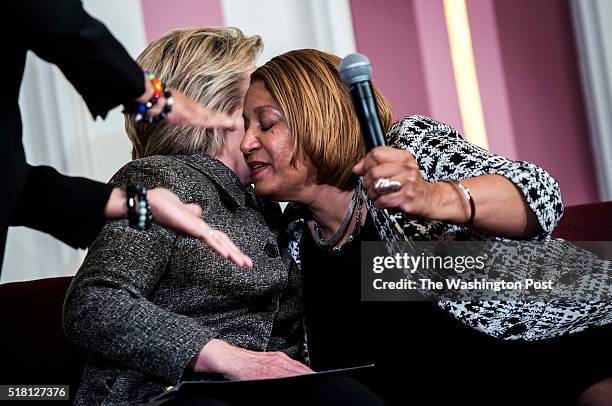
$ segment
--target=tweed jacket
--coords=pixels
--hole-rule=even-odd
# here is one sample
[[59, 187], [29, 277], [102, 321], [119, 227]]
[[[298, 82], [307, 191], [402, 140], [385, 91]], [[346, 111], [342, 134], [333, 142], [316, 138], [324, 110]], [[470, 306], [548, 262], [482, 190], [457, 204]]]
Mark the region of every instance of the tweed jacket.
[[75, 404], [119, 404], [136, 403], [180, 381], [192, 359], [209, 340], [216, 337], [236, 346], [256, 351], [282, 351], [298, 359], [303, 339], [301, 319], [301, 276], [278, 238], [280, 211], [257, 199], [251, 186], [245, 188], [234, 173], [218, 160], [205, 155], [155, 156], [130, 162], [112, 177], [111, 184], [142, 183], [148, 188], [163, 187], [175, 192], [185, 203], [197, 203], [202, 206], [204, 219], [212, 226], [225, 232], [254, 262], [253, 269], [243, 269], [218, 255], [198, 240], [179, 235], [155, 224], [146, 232], [130, 228], [126, 220], [108, 222], [90, 249], [67, 294], [64, 309], [64, 328], [68, 337], [88, 352], [89, 356]]

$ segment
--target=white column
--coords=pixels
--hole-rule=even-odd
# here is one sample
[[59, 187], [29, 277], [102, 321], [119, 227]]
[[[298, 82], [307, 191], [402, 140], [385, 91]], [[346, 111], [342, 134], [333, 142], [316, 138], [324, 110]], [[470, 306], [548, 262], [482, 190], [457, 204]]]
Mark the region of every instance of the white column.
[[608, 22], [612, 21], [612, 2], [608, 0], [574, 0], [570, 1], [577, 41], [577, 47], [591, 133], [591, 140], [601, 198], [605, 200], [612, 200], [612, 25]]
[[341, 57], [356, 51], [349, 0], [261, 0], [257, 1], [247, 0], [221, 0], [225, 26], [236, 26], [249, 35], [260, 34], [264, 41], [264, 50], [259, 60], [260, 65], [275, 56], [290, 50], [302, 48], [314, 48], [335, 54]]

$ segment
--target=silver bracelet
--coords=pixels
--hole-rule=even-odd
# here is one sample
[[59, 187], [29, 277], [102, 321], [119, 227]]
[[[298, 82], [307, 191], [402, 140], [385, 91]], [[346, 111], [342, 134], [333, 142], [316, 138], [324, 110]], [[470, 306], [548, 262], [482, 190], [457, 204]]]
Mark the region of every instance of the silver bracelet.
[[475, 214], [475, 205], [473, 197], [471, 193], [470, 189], [460, 182], [458, 181], [452, 180], [450, 181], [444, 181], [449, 184], [456, 185], [461, 190], [464, 196], [468, 200], [470, 207], [470, 214], [469, 219], [464, 225], [472, 227]]

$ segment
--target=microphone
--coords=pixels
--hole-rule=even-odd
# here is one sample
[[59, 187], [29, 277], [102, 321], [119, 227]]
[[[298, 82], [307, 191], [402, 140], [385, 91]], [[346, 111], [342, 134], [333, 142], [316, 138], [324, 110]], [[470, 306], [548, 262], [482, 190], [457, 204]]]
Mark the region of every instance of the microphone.
[[385, 145], [384, 133], [381, 125], [376, 102], [370, 79], [372, 72], [372, 68], [369, 59], [364, 55], [356, 53], [347, 55], [341, 62], [339, 68], [340, 79], [348, 86], [356, 115], [360, 124], [362, 137], [368, 151], [376, 147]]

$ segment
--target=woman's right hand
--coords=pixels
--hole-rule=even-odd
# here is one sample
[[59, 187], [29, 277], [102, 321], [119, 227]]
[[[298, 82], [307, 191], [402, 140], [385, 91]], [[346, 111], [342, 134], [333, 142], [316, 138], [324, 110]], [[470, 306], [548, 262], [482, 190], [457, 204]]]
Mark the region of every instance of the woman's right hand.
[[[167, 116], [166, 121], [171, 124], [176, 124], [190, 127], [219, 128], [233, 130], [237, 127], [238, 123], [227, 115], [212, 109], [208, 108], [186, 96], [181, 92], [175, 89], [170, 89], [172, 92], [172, 97], [174, 101], [171, 112]], [[145, 86], [145, 93], [136, 100], [139, 103], [145, 103], [154, 95], [154, 89], [148, 77], [144, 74]], [[146, 116], [154, 117], [160, 114], [163, 110], [167, 100], [162, 94], [157, 103], [146, 112]]]
[[195, 358], [192, 365], [195, 372], [220, 374], [230, 380], [250, 380], [286, 377], [313, 373], [313, 371], [305, 365], [291, 358], [282, 352], [256, 352], [233, 346], [219, 339], [212, 339], [203, 347]]

